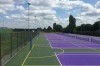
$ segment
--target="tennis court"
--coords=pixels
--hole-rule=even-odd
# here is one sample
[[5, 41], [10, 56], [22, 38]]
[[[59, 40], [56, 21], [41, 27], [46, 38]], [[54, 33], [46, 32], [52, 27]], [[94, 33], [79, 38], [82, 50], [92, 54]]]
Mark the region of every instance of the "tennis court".
[[36, 37], [35, 36], [35, 40], [34, 38], [32, 42], [33, 45], [31, 50], [30, 51], [29, 44], [24, 47], [18, 54], [15, 54], [17, 55], [13, 57], [5, 66], [60, 66], [60, 65], [55, 55], [54, 51], [50, 46], [48, 41], [45, 37], [44, 33], [40, 33], [40, 35]]
[[30, 51], [29, 44], [28, 44], [19, 52], [4, 66], [100, 66], [100, 44], [95, 44], [97, 43], [90, 42], [83, 40], [78, 39], [71, 37], [57, 34], [53, 33], [40, 33], [40, 35], [36, 37], [32, 40], [32, 48]]
[[56, 34], [47, 34], [47, 36], [50, 42], [52, 48], [56, 50], [58, 50], [55, 48], [59, 48], [63, 50], [63, 53], [55, 52], [61, 65], [62, 66], [100, 66], [100, 44], [91, 42], [85, 40], [73, 38], [74, 37], [67, 36]]

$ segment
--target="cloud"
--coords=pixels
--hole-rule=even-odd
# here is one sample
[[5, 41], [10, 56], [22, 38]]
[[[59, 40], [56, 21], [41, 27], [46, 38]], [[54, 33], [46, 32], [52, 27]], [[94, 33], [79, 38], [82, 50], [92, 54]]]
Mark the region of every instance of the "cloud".
[[6, 14], [6, 12], [2, 9], [0, 9], [0, 14]]
[[7, 11], [15, 9], [14, 8], [14, 4], [13, 0], [0, 0], [0, 12], [5, 15], [6, 13], [7, 15]]
[[[66, 10], [66, 12], [70, 14], [67, 15], [72, 14], [73, 14], [73, 12], [71, 12], [73, 9], [74, 13], [76, 12], [76, 13], [75, 17], [77, 18], [78, 16], [77, 23], [78, 25], [80, 21], [85, 22], [91, 23], [92, 25], [92, 22], [96, 20], [99, 16], [100, 12], [99, 5], [100, 2], [98, 1], [95, 6], [94, 6], [89, 3], [87, 3], [81, 0], [80, 2], [80, 0], [78, 1], [74, 0], [76, 1], [59, 0], [30, 0], [31, 5], [30, 6], [30, 26], [31, 24], [30, 28], [35, 28], [40, 26], [43, 27], [53, 26], [51, 25], [55, 22], [64, 26], [64, 27], [68, 25], [69, 21], [68, 23], [68, 19], [67, 17], [65, 18], [60, 18], [58, 19], [57, 13], [58, 11], [53, 10], [57, 8]], [[9, 25], [14, 25], [9, 27], [17, 27], [21, 28], [19, 27], [27, 28], [28, 21], [27, 17], [28, 19], [28, 12], [27, 8], [26, 4], [27, 5], [25, 0], [0, 0], [0, 14], [4, 14], [6, 16], [4, 16], [7, 21], [8, 26]], [[76, 9], [79, 9], [80, 13], [79, 11], [78, 13]], [[35, 17], [35, 15], [36, 16], [36, 20]], [[36, 23], [35, 20], [37, 21]], [[19, 24], [20, 22], [20, 26]], [[9, 23], [11, 24], [8, 24]]]
[[[96, 22], [98, 18], [93, 16], [90, 17], [86, 16], [77, 16], [76, 19], [77, 23], [76, 21], [77, 25], [78, 26], [82, 24], [94, 24], [94, 22]], [[94, 18], [94, 19], [93, 20], [93, 18]]]
[[46, 6], [51, 7], [55, 7], [59, 1], [60, 0], [30, 0], [30, 2], [32, 5], [39, 6]]
[[0, 8], [6, 11], [11, 10], [15, 9], [14, 8], [14, 5], [13, 4], [9, 4], [3, 5], [5, 4], [1, 5], [0, 3]]
[[16, 5], [20, 5], [25, 3], [25, 0], [13, 0]]
[[13, 0], [0, 0], [0, 4], [9, 4], [13, 3]]
[[87, 3], [82, 2], [84, 3], [80, 4], [80, 9], [81, 7], [82, 11], [89, 11], [94, 9], [94, 8], [91, 4]]
[[96, 8], [100, 9], [100, 1], [98, 1], [95, 6]]
[[77, 23], [79, 26], [79, 22], [87, 23], [85, 22], [92, 24], [97, 21], [100, 16], [99, 13], [100, 15], [100, 9], [96, 7], [100, 5], [96, 5], [98, 4], [99, 0], [96, 4], [95, 6], [94, 4], [94, 6], [88, 3], [83, 2], [85, 3], [81, 5], [81, 10], [80, 8], [81, 11], [78, 16], [80, 20], [77, 20], [78, 23]]
[[82, 12], [81, 15], [86, 16], [90, 16], [88, 17], [95, 16], [99, 16], [100, 12], [100, 9], [95, 9], [94, 7], [94, 10], [90, 10], [86, 12]]

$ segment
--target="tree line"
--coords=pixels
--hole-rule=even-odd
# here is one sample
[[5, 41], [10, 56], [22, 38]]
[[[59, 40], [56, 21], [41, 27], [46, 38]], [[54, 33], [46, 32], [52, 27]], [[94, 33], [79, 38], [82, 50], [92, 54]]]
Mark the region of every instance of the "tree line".
[[84, 32], [91, 31], [95, 31], [99, 32], [100, 30], [100, 21], [97, 21], [93, 24], [81, 24], [80, 26], [76, 26], [76, 18], [71, 15], [69, 17], [69, 25], [64, 28], [63, 29], [62, 25], [54, 23], [53, 26], [53, 27], [52, 29], [49, 25], [48, 28], [40, 29], [47, 32], [63, 32], [68, 33], [81, 32], [86, 31]]

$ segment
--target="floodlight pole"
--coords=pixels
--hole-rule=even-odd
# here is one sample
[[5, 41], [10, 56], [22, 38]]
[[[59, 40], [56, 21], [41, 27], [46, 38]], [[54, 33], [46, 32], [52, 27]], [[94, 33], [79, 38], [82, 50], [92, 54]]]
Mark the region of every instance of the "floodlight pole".
[[28, 32], [29, 30], [29, 2], [28, 4]]
[[36, 15], [35, 18], [35, 25], [37, 28], [36, 23]]
[[29, 12], [30, 14], [30, 8], [29, 8], [31, 4], [29, 2], [28, 5], [28, 32], [29, 36], [28, 40], [29, 38], [30, 50], [32, 49], [32, 42], [30, 29], [30, 25], [29, 20], [30, 22], [29, 14], [30, 16]]

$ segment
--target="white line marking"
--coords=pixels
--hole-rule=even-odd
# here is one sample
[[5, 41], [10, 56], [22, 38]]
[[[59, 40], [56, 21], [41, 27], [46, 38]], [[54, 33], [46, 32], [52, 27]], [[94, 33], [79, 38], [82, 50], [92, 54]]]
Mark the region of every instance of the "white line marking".
[[63, 55], [94, 55], [98, 56], [99, 55], [100, 57], [100, 54], [60, 54]]
[[58, 57], [56, 53], [54, 52], [57, 59], [61, 66], [63, 66]]
[[12, 59], [20, 52], [24, 49], [23, 48], [27, 47], [26, 46], [26, 45], [16, 53], [14, 54], [16, 55], [12, 56], [8, 61], [4, 62], [6, 63], [2, 66], [4, 66]]
[[[89, 47], [85, 45], [84, 47], [85, 47], [92, 50], [99, 52], [100, 52], [100, 50], [98, 50], [94, 48]], [[79, 47], [83, 47], [77, 44], [75, 44], [71, 42], [70, 43]]]
[[87, 53], [96, 54], [100, 54], [100, 52], [64, 52], [64, 54], [71, 53]]
[[[60, 65], [61, 66], [63, 66], [60, 61], [55, 52], [54, 53]], [[45, 37], [49, 43], [50, 46], [53, 50], [53, 47], [52, 47], [50, 42], [46, 36], [45, 34]]]
[[100, 66], [100, 65], [62, 65], [65, 66]]
[[35, 44], [32, 46], [32, 48], [28, 53], [25, 58], [24, 61], [23, 61], [21, 66], [25, 66], [24, 65], [30, 54], [32, 49], [34, 48]]

